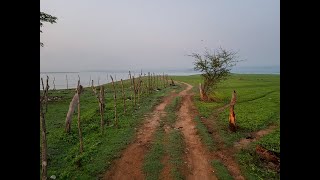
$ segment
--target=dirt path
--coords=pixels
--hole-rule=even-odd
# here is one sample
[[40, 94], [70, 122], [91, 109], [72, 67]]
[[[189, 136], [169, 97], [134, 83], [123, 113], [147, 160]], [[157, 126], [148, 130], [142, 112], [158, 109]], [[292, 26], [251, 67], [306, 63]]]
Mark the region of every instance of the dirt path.
[[187, 89], [186, 89], [178, 94], [182, 97], [181, 106], [178, 113], [178, 120], [175, 127], [180, 129], [184, 136], [187, 152], [187, 164], [189, 168], [189, 172], [186, 176], [187, 179], [199, 179], [203, 180], [212, 179], [217, 179], [214, 174], [211, 166], [209, 162], [210, 160], [210, 155], [208, 151], [202, 144], [199, 135], [197, 134], [196, 125], [193, 120], [195, 116], [195, 108], [192, 101], [192, 94], [188, 92], [193, 87], [189, 84], [183, 83], [187, 85]]
[[169, 96], [165, 97], [162, 103], [157, 106], [151, 114], [151, 115], [146, 118], [146, 120], [142, 126], [138, 131], [138, 134], [134, 142], [127, 147], [122, 154], [120, 159], [115, 160], [113, 164], [111, 169], [105, 173], [104, 178], [109, 180], [111, 179], [132, 180], [145, 179], [142, 169], [144, 155], [147, 153], [150, 142], [155, 131], [159, 125], [160, 118], [165, 114], [165, 108], [178, 93], [171, 93]]

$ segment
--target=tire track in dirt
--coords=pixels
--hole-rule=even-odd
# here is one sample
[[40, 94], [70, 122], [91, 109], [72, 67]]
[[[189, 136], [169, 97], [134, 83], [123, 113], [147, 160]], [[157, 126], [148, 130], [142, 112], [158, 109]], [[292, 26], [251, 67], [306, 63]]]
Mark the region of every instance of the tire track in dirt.
[[193, 86], [189, 85], [191, 84], [183, 83], [187, 85], [187, 89], [186, 89], [178, 94], [182, 97], [181, 106], [178, 112], [178, 119], [176, 123], [176, 128], [180, 128], [184, 137], [186, 145], [187, 153], [187, 161], [190, 173], [186, 174], [186, 179], [199, 179], [204, 180], [213, 179], [217, 179], [215, 175], [213, 174], [213, 170], [209, 162], [210, 158], [210, 154], [208, 150], [203, 145], [198, 134], [197, 135], [196, 125], [193, 120], [195, 116], [196, 110], [193, 104], [192, 99], [193, 94], [187, 92], [192, 89]]
[[167, 105], [171, 102], [174, 97], [178, 95], [177, 93], [172, 93], [168, 96], [164, 97], [163, 102], [156, 106], [152, 113], [147, 117], [143, 125], [139, 128], [137, 136], [134, 142], [127, 147], [123, 152], [120, 159], [115, 160], [110, 170], [105, 173], [103, 179], [108, 179], [108, 180], [112, 179], [131, 180], [145, 179], [145, 176], [142, 170], [142, 167], [145, 154], [148, 152], [148, 147], [150, 146], [153, 135], [155, 131], [159, 125], [160, 118], [166, 114], [164, 110]]

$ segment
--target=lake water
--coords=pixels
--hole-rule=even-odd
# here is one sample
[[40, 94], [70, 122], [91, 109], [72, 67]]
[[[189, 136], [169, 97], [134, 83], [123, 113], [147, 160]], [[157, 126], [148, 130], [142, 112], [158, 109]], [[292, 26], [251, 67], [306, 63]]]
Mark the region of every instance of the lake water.
[[[80, 76], [80, 84], [85, 87], [91, 86], [91, 80], [94, 80], [94, 86], [98, 85], [105, 84], [111, 82], [110, 74], [114, 79], [114, 81], [120, 81], [120, 79], [129, 79], [129, 72], [40, 72], [40, 78], [42, 77], [45, 84], [46, 76], [49, 76], [49, 83], [50, 89], [54, 89], [53, 80], [54, 80], [56, 89], [67, 89], [67, 78], [68, 80], [68, 88], [76, 88], [78, 79], [78, 76]], [[237, 67], [232, 70], [231, 73], [250, 74], [280, 74], [280, 67]], [[188, 75], [199, 74], [200, 73], [189, 69], [190, 70], [175, 70], [163, 72], [150, 71], [158, 75], [166, 74], [171, 75], [179, 75], [184, 76]], [[135, 72], [131, 72], [132, 76], [138, 77], [141, 71], [137, 71]], [[149, 72], [142, 72], [143, 75], [147, 74]], [[41, 80], [40, 81], [40, 89], [42, 89]]]

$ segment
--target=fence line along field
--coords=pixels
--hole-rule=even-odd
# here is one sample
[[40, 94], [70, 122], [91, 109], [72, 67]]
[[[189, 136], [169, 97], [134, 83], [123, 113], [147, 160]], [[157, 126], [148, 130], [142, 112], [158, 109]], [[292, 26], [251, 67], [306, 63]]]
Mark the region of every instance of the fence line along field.
[[[119, 155], [120, 150], [124, 148], [132, 139], [136, 128], [139, 124], [144, 114], [150, 111], [168, 91], [178, 87], [174, 86], [165, 88], [156, 87], [154, 81], [146, 81], [151, 80], [151, 76], [140, 76], [134, 82], [133, 79], [116, 81], [110, 76], [113, 83], [106, 84], [99, 86], [95, 86], [93, 80], [90, 88], [82, 88], [79, 77], [77, 90], [73, 88], [58, 90], [50, 90], [48, 85], [49, 77], [47, 77], [47, 85], [44, 89], [40, 91], [41, 119], [41, 154], [42, 160], [41, 162], [42, 176], [55, 176], [64, 179], [80, 177], [85, 179], [95, 177], [109, 166], [111, 161]], [[164, 84], [168, 84], [167, 80], [160, 75], [153, 74]], [[128, 102], [135, 100], [137, 95], [141, 98], [133, 103]], [[121, 95], [126, 99], [117, 98], [116, 94]], [[130, 98], [133, 94], [135, 99]], [[147, 84], [145, 88], [142, 83]], [[96, 91], [100, 91], [99, 96]], [[70, 123], [75, 121], [79, 123]]]

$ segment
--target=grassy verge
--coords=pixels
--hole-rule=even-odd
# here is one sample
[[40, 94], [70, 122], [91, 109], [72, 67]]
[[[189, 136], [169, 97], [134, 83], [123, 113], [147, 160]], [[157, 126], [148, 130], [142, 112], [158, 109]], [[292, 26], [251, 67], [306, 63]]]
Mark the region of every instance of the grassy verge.
[[183, 164], [184, 166], [183, 158], [185, 146], [184, 139], [182, 133], [178, 130], [173, 129], [169, 134], [169, 141], [167, 149], [167, 151], [169, 155], [170, 161], [169, 159], [172, 168], [171, 169], [171, 175], [173, 178], [174, 179], [185, 179], [185, 178], [182, 172]]
[[211, 164], [215, 170], [215, 174], [219, 180], [232, 180], [234, 179], [229, 173], [226, 167], [218, 160], [214, 160], [210, 162], [212, 163]]
[[[182, 177], [179, 172], [178, 169], [182, 163], [180, 151], [183, 153], [183, 139], [181, 139], [181, 134], [179, 137], [179, 132], [170, 132], [168, 136], [165, 134], [164, 129], [165, 125], [169, 125], [172, 127], [176, 121], [177, 116], [176, 115], [176, 111], [180, 108], [181, 97], [175, 97], [170, 104], [165, 107], [166, 116], [161, 118], [160, 125], [157, 129], [153, 139], [154, 139], [150, 150], [146, 155], [144, 160], [143, 169], [147, 179], [153, 180], [154, 179], [159, 179], [162, 170], [164, 166], [161, 161], [166, 154], [168, 154], [170, 159], [170, 163], [173, 164], [173, 168], [171, 169], [173, 177]], [[178, 88], [178, 92], [182, 89]]]
[[166, 120], [168, 124], [172, 127], [173, 127], [177, 119], [177, 117], [176, 113], [179, 109], [181, 105], [181, 97], [179, 96], [173, 99], [172, 103], [169, 104], [165, 109], [165, 110], [167, 114]]
[[216, 150], [215, 144], [213, 139], [210, 134], [209, 134], [207, 129], [205, 125], [202, 122], [199, 117], [200, 116], [196, 116], [195, 119], [197, 131], [198, 132], [200, 137], [203, 144], [205, 144], [210, 151], [215, 150]]
[[[167, 154], [169, 154], [169, 163], [171, 164], [171, 168], [170, 173], [174, 180], [175, 179], [185, 179], [185, 178], [182, 172], [183, 166], [184, 165], [183, 158], [185, 146], [185, 144], [183, 136], [180, 130], [172, 129], [169, 133], [167, 148]], [[181, 96], [177, 96], [170, 105], [166, 107], [167, 117], [167, 121], [170, 126], [173, 127], [177, 120], [177, 113], [179, 110], [181, 106]]]
[[147, 180], [155, 180], [159, 179], [160, 175], [161, 172], [164, 166], [161, 162], [162, 157], [163, 158], [165, 152], [164, 143], [163, 145], [164, 136], [164, 132], [162, 128], [158, 128], [158, 129], [155, 134], [154, 140], [152, 144], [151, 150], [147, 153], [144, 160], [143, 169], [144, 172]]

